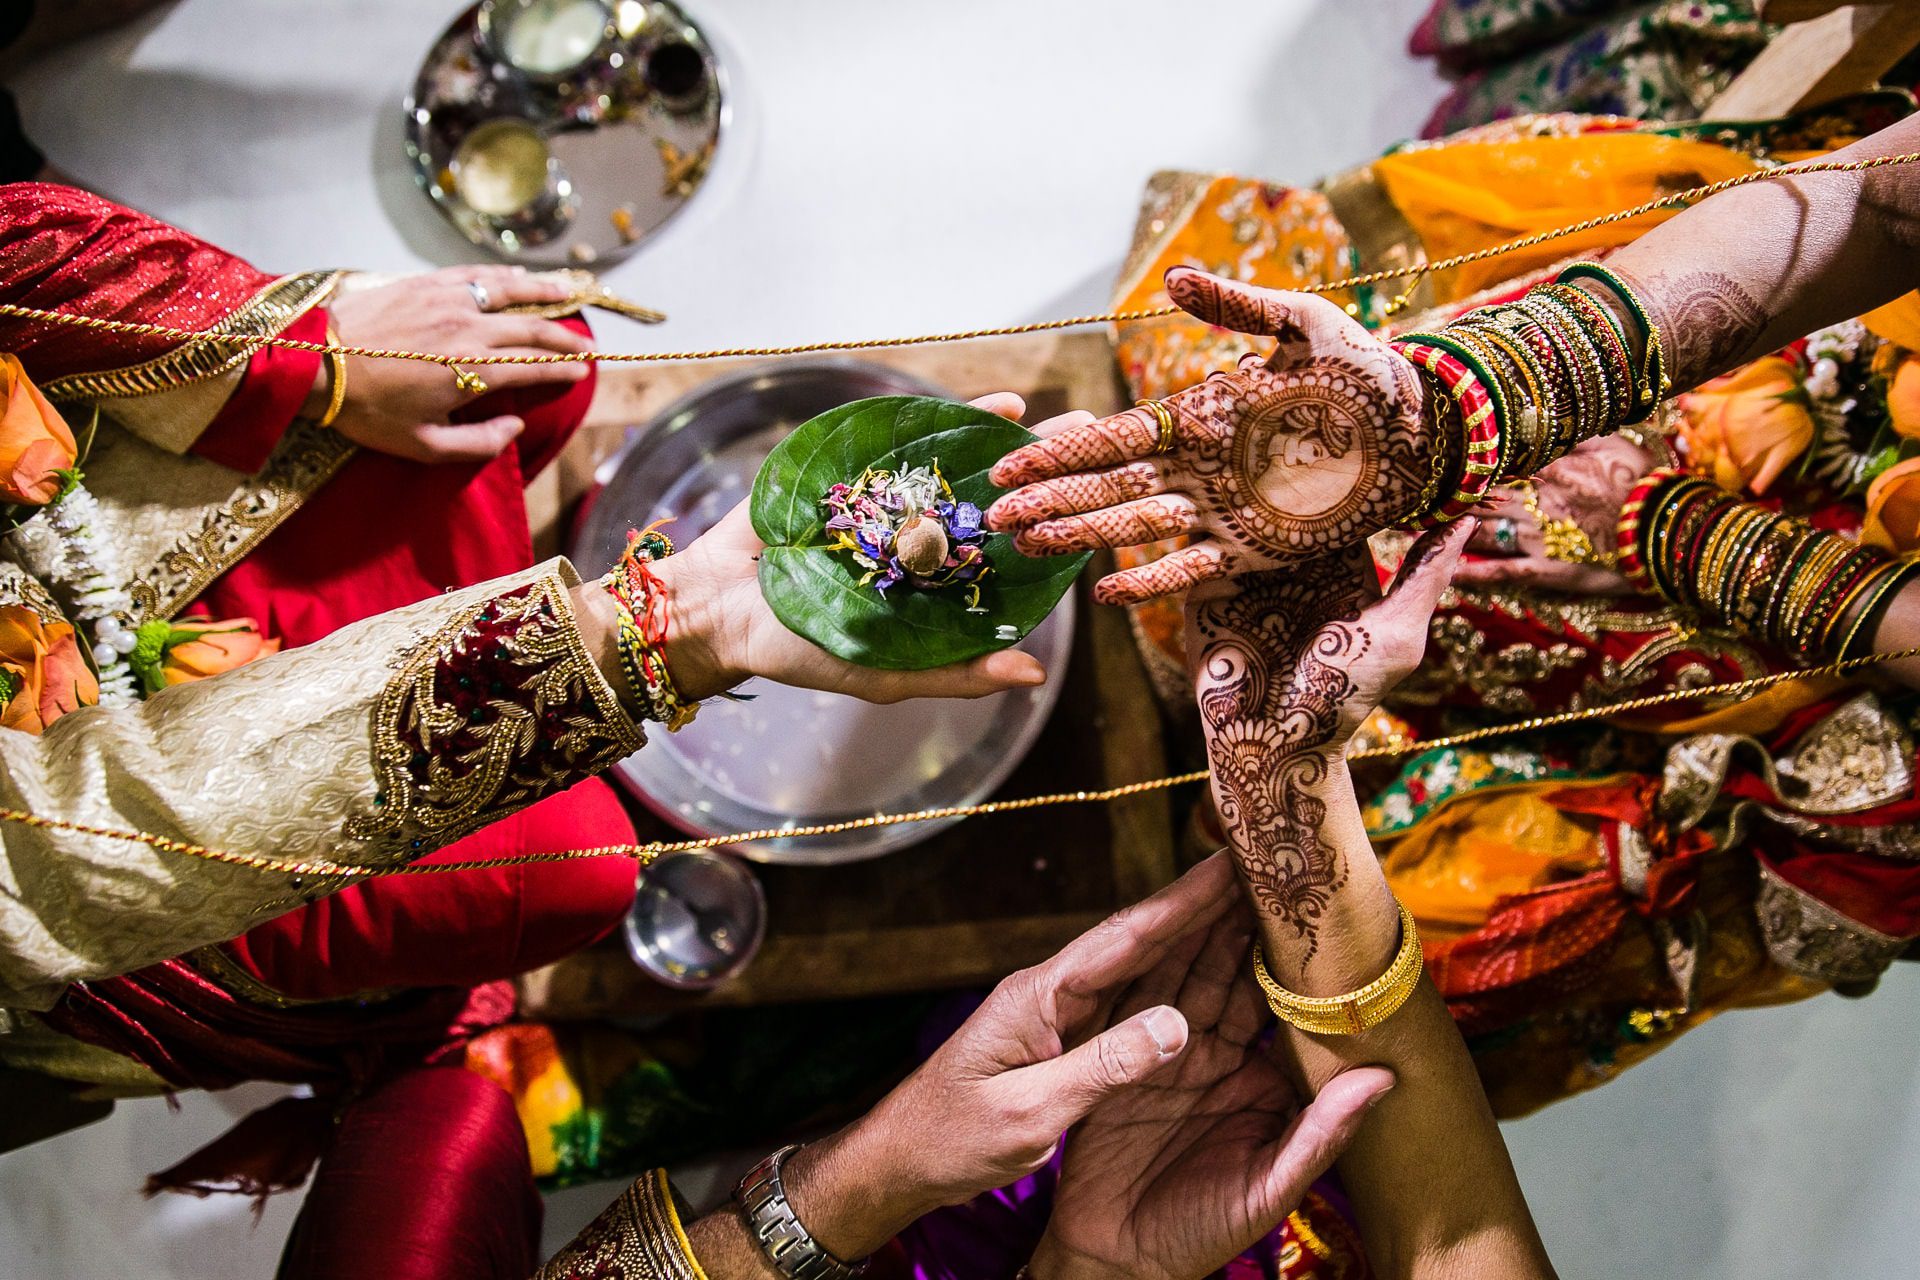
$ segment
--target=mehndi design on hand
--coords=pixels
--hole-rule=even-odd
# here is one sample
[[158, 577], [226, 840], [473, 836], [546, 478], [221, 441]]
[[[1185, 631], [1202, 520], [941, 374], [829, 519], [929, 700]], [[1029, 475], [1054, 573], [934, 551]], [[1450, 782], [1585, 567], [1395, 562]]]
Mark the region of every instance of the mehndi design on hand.
[[1199, 591], [1187, 606], [1187, 642], [1219, 818], [1256, 904], [1269, 919], [1293, 931], [1306, 943], [1295, 967], [1302, 971], [1318, 950], [1317, 924], [1347, 879], [1347, 867], [1335, 844], [1323, 838], [1325, 785], [1344, 786], [1344, 745], [1385, 692], [1417, 664], [1425, 646], [1427, 622], [1476, 522], [1467, 520], [1418, 542], [1390, 591], [1379, 597], [1371, 554], [1361, 545], [1284, 569], [1239, 577], [1230, 586]]
[[1104, 603], [1130, 603], [1182, 590], [1202, 581], [1266, 569], [1353, 545], [1413, 507], [1429, 469], [1421, 418], [1423, 391], [1413, 368], [1325, 299], [1242, 286], [1182, 267], [1168, 275], [1169, 293], [1177, 303], [1203, 321], [1279, 340], [1272, 356], [1247, 355], [1233, 371], [1220, 372], [1164, 401], [1176, 419], [1173, 448], [1159, 455], [1160, 429], [1150, 408], [1135, 408], [1016, 451], [993, 470], [995, 484], [1020, 487], [989, 510], [990, 524], [1016, 533], [1017, 548], [1038, 555], [1145, 543], [1182, 534], [1201, 535], [1196, 544], [1145, 567], [1107, 577], [1096, 590]]

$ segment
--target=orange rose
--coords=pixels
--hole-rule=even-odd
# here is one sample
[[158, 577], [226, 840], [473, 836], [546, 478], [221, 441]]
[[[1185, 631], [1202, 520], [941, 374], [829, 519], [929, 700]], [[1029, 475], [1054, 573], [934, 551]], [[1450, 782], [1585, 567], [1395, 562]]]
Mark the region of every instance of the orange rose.
[[38, 506], [45, 505], [60, 493], [62, 483], [58, 472], [75, 466], [77, 445], [65, 421], [28, 378], [20, 361], [12, 355], [0, 355], [0, 501]]
[[1744, 488], [1759, 496], [1812, 445], [1815, 430], [1798, 373], [1786, 359], [1769, 356], [1753, 362], [1680, 397], [1680, 433], [1696, 466], [1709, 469], [1718, 484], [1731, 492]]
[[282, 642], [264, 637], [254, 619], [242, 618], [228, 621], [191, 620], [174, 623], [163, 645], [159, 661], [160, 683], [162, 687], [185, 683], [210, 677], [279, 651]]
[[[1887, 406], [1893, 428], [1901, 435], [1910, 438], [1920, 439], [1920, 356], [1906, 352], [1892, 368], [1887, 377]], [[1882, 347], [1883, 351], [1895, 350], [1890, 347]]]
[[0, 685], [6, 694], [4, 708], [0, 710], [0, 727], [39, 735], [59, 716], [98, 701], [98, 684], [77, 642], [72, 625], [62, 622], [45, 625], [35, 611], [21, 606], [0, 606]]
[[1861, 541], [1895, 552], [1904, 552], [1920, 548], [1920, 457], [1895, 464], [1877, 476], [1868, 489]]

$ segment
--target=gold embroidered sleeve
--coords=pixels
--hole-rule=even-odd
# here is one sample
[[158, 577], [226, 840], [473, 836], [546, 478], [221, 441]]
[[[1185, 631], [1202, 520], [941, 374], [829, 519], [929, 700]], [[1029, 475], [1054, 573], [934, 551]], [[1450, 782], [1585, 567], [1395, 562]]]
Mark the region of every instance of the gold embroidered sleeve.
[[638, 1179], [538, 1272], [533, 1280], [706, 1280], [705, 1274], [694, 1259], [665, 1170], [655, 1170]]
[[[579, 581], [563, 560], [369, 619], [321, 641], [122, 708], [91, 708], [60, 718], [42, 738], [0, 730], [0, 806], [107, 827], [142, 830], [213, 847], [287, 860], [320, 859], [371, 866], [405, 862], [606, 766], [643, 745], [644, 736], [592, 662], [576, 627], [567, 591]], [[0, 822], [0, 1008], [47, 1008], [69, 982], [123, 973], [237, 933], [345, 883], [210, 862], [136, 844]]]

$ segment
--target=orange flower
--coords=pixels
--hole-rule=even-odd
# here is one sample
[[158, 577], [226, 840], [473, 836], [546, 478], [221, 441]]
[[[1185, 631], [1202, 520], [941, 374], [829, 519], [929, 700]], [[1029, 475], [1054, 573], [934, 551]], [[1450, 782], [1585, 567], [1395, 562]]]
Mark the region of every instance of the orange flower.
[[166, 639], [160, 659], [161, 682], [164, 687], [211, 677], [280, 650], [280, 640], [264, 638], [253, 618], [242, 618], [228, 621], [190, 620], [174, 623]]
[[1895, 552], [1904, 552], [1920, 548], [1920, 457], [1895, 464], [1877, 476], [1868, 489], [1861, 541]]
[[80, 649], [72, 626], [64, 622], [45, 624], [33, 610], [19, 606], [0, 606], [0, 682], [6, 694], [4, 708], [0, 710], [0, 727], [38, 735], [62, 715], [98, 701], [98, 684]]
[[[1910, 438], [1920, 439], [1920, 356], [1906, 352], [1887, 375], [1887, 406], [1893, 428], [1901, 435]], [[1883, 347], [1882, 351], [1891, 351], [1892, 347]]]
[[1713, 380], [1678, 400], [1682, 412], [1680, 431], [1694, 465], [1710, 470], [1717, 484], [1731, 492], [1744, 488], [1759, 496], [1812, 445], [1815, 430], [1797, 371], [1786, 359], [1771, 356], [1757, 360], [1732, 373]]
[[20, 361], [12, 355], [0, 355], [0, 501], [38, 506], [46, 504], [59, 494], [62, 482], [57, 472], [75, 466], [77, 445], [65, 421], [28, 378]]

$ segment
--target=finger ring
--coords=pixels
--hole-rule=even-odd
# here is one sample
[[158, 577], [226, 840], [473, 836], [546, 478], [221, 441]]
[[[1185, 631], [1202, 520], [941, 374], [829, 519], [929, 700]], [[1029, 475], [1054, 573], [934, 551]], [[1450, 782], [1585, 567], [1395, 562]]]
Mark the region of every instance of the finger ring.
[[489, 292], [483, 285], [473, 281], [467, 281], [465, 286], [471, 295], [477, 308], [483, 312], [491, 311], [491, 297]]
[[1160, 400], [1144, 399], [1135, 402], [1135, 407], [1147, 408], [1152, 414], [1158, 426], [1158, 438], [1153, 454], [1164, 455], [1171, 451], [1175, 442], [1175, 419], [1170, 407]]
[[1512, 554], [1519, 551], [1518, 524], [1512, 517], [1498, 517], [1491, 522], [1490, 533], [1495, 547], [1504, 554]]

